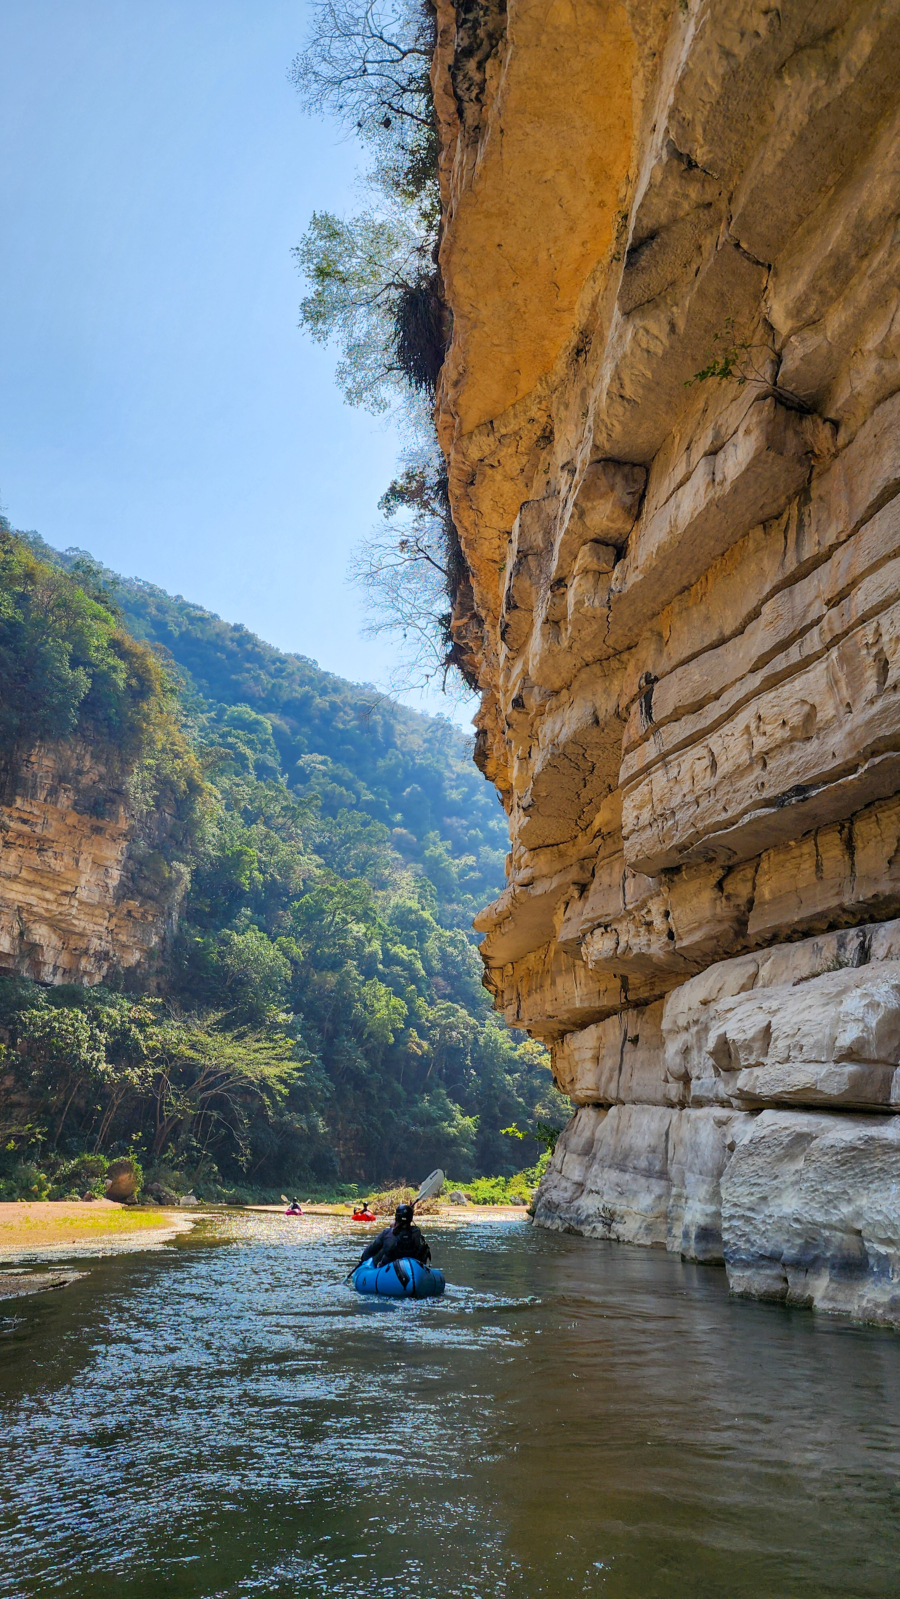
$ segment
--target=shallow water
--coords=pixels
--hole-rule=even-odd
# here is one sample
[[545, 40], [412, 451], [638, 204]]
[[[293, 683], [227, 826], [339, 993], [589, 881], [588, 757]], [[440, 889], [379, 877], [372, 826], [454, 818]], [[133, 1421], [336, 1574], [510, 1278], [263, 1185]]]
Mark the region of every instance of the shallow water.
[[519, 1220], [427, 1228], [451, 1286], [441, 1302], [371, 1302], [338, 1285], [360, 1246], [360, 1229], [332, 1221], [232, 1214], [160, 1251], [95, 1260], [87, 1277], [64, 1292], [0, 1304], [0, 1592], [4, 1599], [320, 1599], [509, 1599], [586, 1594], [615, 1599], [769, 1599], [900, 1595], [900, 1337], [801, 1312], [728, 1300], [724, 1272], [687, 1266], [663, 1254], [536, 1232]]

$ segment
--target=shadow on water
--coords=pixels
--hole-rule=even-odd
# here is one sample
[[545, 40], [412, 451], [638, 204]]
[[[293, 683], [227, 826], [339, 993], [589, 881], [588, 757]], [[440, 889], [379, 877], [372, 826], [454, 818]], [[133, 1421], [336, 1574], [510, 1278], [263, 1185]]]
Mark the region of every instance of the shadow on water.
[[687, 1266], [663, 1254], [535, 1232], [518, 1220], [429, 1228], [451, 1286], [443, 1301], [374, 1303], [339, 1285], [361, 1241], [345, 1223], [246, 1214], [220, 1218], [218, 1239], [189, 1236], [158, 1252], [93, 1260], [89, 1276], [61, 1293], [0, 1304], [0, 1586], [4, 1599], [358, 1599], [508, 1599], [587, 1594], [613, 1599], [859, 1599], [900, 1594], [900, 1337], [801, 1312], [729, 1300], [723, 1272]]

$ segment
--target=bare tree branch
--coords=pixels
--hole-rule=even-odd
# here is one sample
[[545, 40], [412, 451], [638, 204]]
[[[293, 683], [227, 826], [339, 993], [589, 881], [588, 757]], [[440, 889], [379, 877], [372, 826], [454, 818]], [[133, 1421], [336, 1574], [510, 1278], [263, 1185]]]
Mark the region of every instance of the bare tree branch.
[[313, 23], [309, 42], [294, 60], [290, 74], [307, 110], [329, 113], [364, 135], [379, 137], [387, 112], [402, 124], [409, 124], [413, 133], [434, 126], [428, 75], [434, 44], [434, 12], [430, 5], [419, 0], [320, 0], [313, 8]]

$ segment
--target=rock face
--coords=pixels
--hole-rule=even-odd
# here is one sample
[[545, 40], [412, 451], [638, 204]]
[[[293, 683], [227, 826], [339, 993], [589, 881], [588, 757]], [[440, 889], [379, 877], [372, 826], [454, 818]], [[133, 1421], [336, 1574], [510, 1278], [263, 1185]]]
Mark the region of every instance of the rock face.
[[551, 1044], [557, 1081], [579, 1105], [537, 1200], [538, 1222], [724, 1260], [733, 1289], [900, 1323], [900, 938], [900, 580], [900, 8], [895, 0], [788, 0], [776, 10], [741, 0], [516, 0], [467, 11], [440, 0], [433, 80], [441, 134], [442, 270], [454, 328], [436, 406], [454, 513], [470, 575], [454, 623], [482, 689], [476, 757], [510, 815], [508, 887], [480, 917], [487, 982], [505, 1016]]
[[146, 967], [174, 924], [186, 880], [177, 868], [168, 867], [157, 846], [172, 822], [164, 813], [138, 822], [122, 784], [99, 766], [89, 747], [74, 743], [33, 752], [17, 773], [15, 784], [0, 804], [0, 968], [47, 983], [101, 981], [114, 968]]

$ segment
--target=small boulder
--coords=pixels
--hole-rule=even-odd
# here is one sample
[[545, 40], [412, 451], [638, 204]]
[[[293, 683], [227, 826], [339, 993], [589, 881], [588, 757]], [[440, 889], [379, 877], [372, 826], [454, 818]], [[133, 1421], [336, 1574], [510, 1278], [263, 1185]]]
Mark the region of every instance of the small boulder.
[[196, 1206], [199, 1202], [197, 1198], [192, 1192], [179, 1198], [178, 1203], [179, 1207], [186, 1208]]
[[449, 1202], [454, 1205], [461, 1206], [467, 1206], [472, 1203], [465, 1193], [459, 1190], [454, 1190], [449, 1196]]
[[134, 1164], [128, 1157], [112, 1161], [107, 1169], [105, 1190], [106, 1198], [118, 1203], [124, 1203], [134, 1199], [137, 1191], [138, 1177]]
[[157, 1181], [150, 1184], [147, 1189], [148, 1195], [157, 1203], [164, 1206], [176, 1206], [179, 1202], [178, 1195], [163, 1183]]
[[511, 1195], [510, 1201], [509, 1201], [512, 1206], [521, 1207], [528, 1207], [528, 1200], [523, 1196], [519, 1194]]

